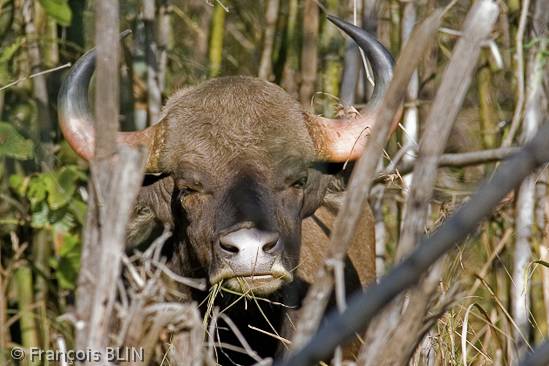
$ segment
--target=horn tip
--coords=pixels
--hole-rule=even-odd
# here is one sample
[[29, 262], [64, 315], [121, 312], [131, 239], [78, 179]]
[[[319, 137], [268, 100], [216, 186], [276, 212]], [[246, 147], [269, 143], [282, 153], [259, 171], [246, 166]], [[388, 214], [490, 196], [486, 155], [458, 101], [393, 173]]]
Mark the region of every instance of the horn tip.
[[132, 30], [131, 29], [127, 29], [123, 31], [119, 34], [120, 40], [126, 39], [125, 38], [132, 33]]

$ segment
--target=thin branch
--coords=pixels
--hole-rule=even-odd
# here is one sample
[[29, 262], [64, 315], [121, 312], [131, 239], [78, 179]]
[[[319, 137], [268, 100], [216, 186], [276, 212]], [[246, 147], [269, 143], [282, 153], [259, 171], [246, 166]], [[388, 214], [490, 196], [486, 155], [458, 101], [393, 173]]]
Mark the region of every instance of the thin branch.
[[[509, 158], [512, 154], [516, 153], [521, 149], [517, 148], [499, 148], [497, 149], [485, 150], [472, 152], [452, 154], [445, 154], [441, 155], [438, 161], [438, 167], [462, 167], [474, 165], [485, 164], [500, 161]], [[380, 183], [388, 180], [387, 174], [391, 174], [396, 171], [403, 176], [413, 171], [415, 163], [414, 161], [408, 161], [397, 164], [396, 169], [392, 169], [384, 171], [381, 176], [375, 179], [375, 183]]]
[[30, 79], [59, 70], [65, 68], [71, 67], [72, 65], [70, 62], [63, 65], [50, 69], [39, 72], [26, 77], [21, 78], [15, 81], [0, 88], [0, 91], [15, 85], [23, 81]]

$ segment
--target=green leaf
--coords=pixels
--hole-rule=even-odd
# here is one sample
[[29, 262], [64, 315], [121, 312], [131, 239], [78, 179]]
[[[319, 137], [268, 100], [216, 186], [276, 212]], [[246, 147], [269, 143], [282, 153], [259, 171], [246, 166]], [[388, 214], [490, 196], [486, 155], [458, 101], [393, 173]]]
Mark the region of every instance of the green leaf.
[[0, 156], [7, 156], [22, 160], [27, 160], [34, 157], [34, 145], [32, 141], [26, 139], [18, 133], [14, 127], [9, 123], [0, 121]]
[[76, 223], [75, 217], [69, 210], [68, 204], [56, 210], [51, 210], [46, 201], [41, 201], [32, 212], [31, 217], [31, 223], [33, 227], [51, 229], [55, 232], [60, 232], [68, 234], [71, 229], [75, 227]]
[[73, 199], [70, 205], [70, 208], [71, 212], [75, 215], [76, 219], [79, 223], [83, 225], [85, 221], [87, 210], [87, 204], [77, 199]]
[[[40, 176], [38, 177], [32, 177], [29, 182], [29, 187], [27, 193], [27, 197], [31, 204], [33, 211], [35, 210], [38, 204], [45, 201], [46, 197], [46, 187], [43, 181]], [[40, 211], [43, 208], [39, 208]]]
[[42, 175], [42, 179], [46, 188], [48, 195], [47, 199], [49, 205], [52, 210], [56, 210], [64, 206], [69, 202], [77, 188], [76, 182], [78, 178], [78, 176], [73, 169], [66, 169], [60, 173], [56, 172], [49, 172]]
[[30, 178], [23, 175], [19, 175], [15, 174], [9, 177], [9, 184], [12, 189], [17, 192], [18, 195], [22, 197], [26, 194], [28, 186], [29, 186]]
[[48, 217], [49, 211], [49, 207], [45, 201], [41, 201], [36, 208], [38, 209], [33, 209], [31, 216], [31, 223], [33, 227], [40, 228], [49, 228], [49, 221]]
[[68, 205], [56, 210], [50, 210], [48, 215], [48, 219], [54, 231], [60, 231], [64, 233], [68, 233], [75, 225], [75, 219], [73, 214], [69, 211]]
[[78, 272], [80, 265], [81, 244], [76, 236], [70, 235], [65, 235], [63, 239], [64, 243], [60, 248], [58, 253], [60, 258], [55, 267], [56, 271], [56, 277], [59, 283], [62, 288], [71, 290], [75, 288]]
[[15, 41], [1, 50], [0, 53], [0, 63], [5, 63], [10, 60], [21, 45], [23, 37], [17, 37]]
[[79, 180], [87, 182], [88, 180], [88, 175], [77, 166], [75, 165], [69, 165], [71, 166], [67, 166], [66, 169], [69, 170], [78, 177]]
[[72, 18], [72, 11], [69, 5], [63, 0], [39, 0], [40, 3], [45, 10], [47, 14], [54, 19], [61, 25], [66, 27], [70, 26]]

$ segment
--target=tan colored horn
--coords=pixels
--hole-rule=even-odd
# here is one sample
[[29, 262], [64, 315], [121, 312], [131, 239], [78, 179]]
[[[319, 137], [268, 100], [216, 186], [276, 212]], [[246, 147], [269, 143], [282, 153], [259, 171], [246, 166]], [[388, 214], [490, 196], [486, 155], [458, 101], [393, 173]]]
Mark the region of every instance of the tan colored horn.
[[[321, 153], [327, 155], [330, 162], [342, 162], [357, 159], [361, 154], [367, 141], [370, 132], [379, 114], [383, 96], [393, 75], [394, 60], [385, 47], [366, 31], [340, 19], [328, 15], [327, 18], [351, 37], [364, 52], [372, 67], [375, 85], [371, 99], [366, 106], [355, 116], [343, 119], [331, 119], [319, 116], [315, 116], [321, 128], [323, 139], [321, 143]], [[399, 117], [393, 123], [391, 134], [397, 128]]]
[[[58, 99], [58, 110], [60, 127], [68, 143], [81, 157], [88, 161], [94, 156], [95, 139], [94, 118], [89, 105], [88, 94], [89, 85], [95, 69], [95, 52], [92, 48], [76, 62], [69, 72], [60, 89]], [[117, 139], [118, 143], [132, 146], [143, 145], [149, 149], [149, 155], [146, 167], [148, 172], [157, 172], [156, 155], [153, 150], [153, 144], [155, 140], [155, 135], [159, 133], [161, 129], [158, 124], [141, 131], [133, 132], [118, 132]], [[128, 35], [129, 30], [120, 34], [121, 39]]]

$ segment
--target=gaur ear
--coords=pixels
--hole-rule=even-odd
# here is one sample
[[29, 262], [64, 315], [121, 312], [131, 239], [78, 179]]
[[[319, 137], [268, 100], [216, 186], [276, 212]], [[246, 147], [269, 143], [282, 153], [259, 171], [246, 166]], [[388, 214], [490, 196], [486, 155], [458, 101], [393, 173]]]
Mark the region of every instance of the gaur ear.
[[314, 214], [314, 213], [322, 203], [329, 184], [334, 179], [332, 175], [323, 174], [314, 168], [309, 170], [309, 174], [306, 187], [305, 186], [303, 206], [300, 213], [301, 219], [303, 219]]
[[134, 206], [134, 211], [128, 225], [127, 238], [127, 246], [135, 246], [141, 244], [149, 238], [154, 230], [166, 226], [173, 229], [174, 223], [171, 208], [171, 203], [174, 186], [173, 180], [171, 177], [163, 175], [156, 176], [152, 175], [146, 175], [144, 179], [143, 185], [139, 193]]

